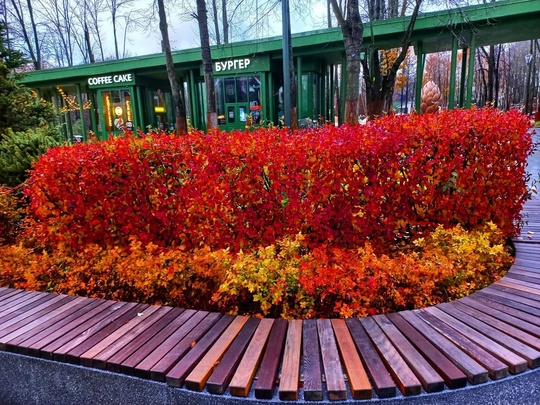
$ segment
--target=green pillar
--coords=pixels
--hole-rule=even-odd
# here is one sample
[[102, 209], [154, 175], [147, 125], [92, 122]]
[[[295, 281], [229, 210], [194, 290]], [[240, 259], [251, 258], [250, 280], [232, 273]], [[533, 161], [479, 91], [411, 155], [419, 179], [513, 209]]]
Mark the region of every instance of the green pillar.
[[462, 60], [461, 71], [460, 88], [459, 103], [459, 107], [462, 108], [464, 107], [465, 94], [466, 82], [467, 62], [468, 54], [468, 48], [464, 47], [462, 51]]
[[199, 117], [197, 113], [198, 107], [198, 90], [195, 81], [194, 72], [192, 68], [189, 72], [189, 79], [188, 94], [190, 105], [190, 115], [191, 125], [195, 128], [200, 129], [200, 124], [198, 119]]
[[268, 122], [274, 122], [275, 116], [275, 99], [273, 95], [274, 93], [274, 79], [273, 74], [274, 73], [270, 72], [266, 74], [268, 79], [267, 82], [267, 89], [266, 93], [268, 98], [262, 100], [268, 100], [267, 106], [263, 106], [266, 116], [261, 117], [261, 120], [264, 120]]
[[84, 111], [81, 93], [81, 88], [80, 83], [77, 83], [76, 87], [77, 95], [77, 101], [79, 105], [79, 109], [81, 122], [82, 134], [82, 140], [86, 142], [86, 131], [87, 133], [84, 116]]
[[329, 96], [328, 96], [330, 116], [326, 119], [331, 121], [332, 125], [334, 125], [335, 121], [335, 111], [334, 98], [335, 92], [334, 73], [335, 65], [333, 64], [329, 66], [329, 84], [328, 88]]
[[138, 118], [136, 123], [134, 123], [134, 130], [137, 130], [136, 126], [140, 127], [142, 132], [146, 134], [146, 125], [147, 125], [145, 117], [143, 105], [144, 105], [143, 101], [143, 97], [142, 90], [140, 86], [136, 86], [135, 90], [136, 98], [137, 112]]
[[415, 98], [415, 110], [420, 114], [421, 106], [421, 94], [423, 78], [424, 62], [423, 48], [423, 44], [420, 40], [417, 45], [417, 68], [416, 75]]
[[304, 96], [303, 92], [303, 88], [302, 67], [302, 59], [301, 57], [297, 57], [297, 87], [296, 85], [297, 91], [297, 99], [296, 97], [297, 105], [297, 122], [299, 119], [306, 118], [302, 116], [302, 105]]
[[347, 93], [346, 88], [347, 90], [347, 78], [348, 74], [347, 69], [347, 61], [345, 56], [343, 56], [342, 61], [341, 73], [340, 94], [340, 113], [338, 119], [338, 124], [341, 125], [344, 121], [344, 117], [346, 101]]
[[454, 35], [452, 38], [452, 47], [450, 75], [449, 84], [448, 107], [449, 111], [455, 108], [455, 95], [456, 77], [457, 53], [458, 45], [457, 40]]
[[92, 132], [93, 131], [95, 136], [97, 136], [97, 122], [96, 118], [97, 110], [97, 105], [95, 105], [95, 101], [97, 100], [97, 94], [88, 90], [87, 92], [90, 102], [91, 100], [90, 107], [90, 116], [92, 128]]
[[476, 48], [476, 36], [474, 32], [471, 35], [471, 40], [469, 58], [469, 62], [467, 80], [467, 92], [466, 103], [465, 107], [470, 109], [472, 98], [472, 90], [474, 79], [475, 58]]

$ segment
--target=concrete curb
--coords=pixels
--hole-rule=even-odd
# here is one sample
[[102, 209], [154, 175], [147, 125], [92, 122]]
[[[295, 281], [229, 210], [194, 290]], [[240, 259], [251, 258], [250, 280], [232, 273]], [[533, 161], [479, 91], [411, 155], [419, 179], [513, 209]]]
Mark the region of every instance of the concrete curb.
[[[5, 352], [0, 352], [0, 405], [72, 405], [196, 405], [239, 405], [277, 403], [279, 399], [267, 400], [256, 400], [252, 393], [246, 398], [232, 397], [226, 393], [222, 396], [212, 395], [205, 392], [196, 392], [170, 387], [166, 384], [96, 369], [88, 368]], [[287, 404], [347, 404], [378, 403], [386, 405], [410, 404], [415, 405], [440, 404], [453, 404], [458, 405], [471, 404], [478, 405], [483, 404], [540, 405], [540, 368], [501, 380], [455, 390], [448, 390], [434, 394], [423, 394], [413, 397], [400, 396], [388, 399], [333, 401], [282, 401]]]

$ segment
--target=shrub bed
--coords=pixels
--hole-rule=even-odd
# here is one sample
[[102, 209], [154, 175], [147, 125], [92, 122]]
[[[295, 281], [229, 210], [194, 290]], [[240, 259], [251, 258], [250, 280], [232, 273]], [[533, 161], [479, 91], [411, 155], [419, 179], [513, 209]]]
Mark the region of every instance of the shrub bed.
[[519, 113], [486, 109], [451, 111], [428, 115], [389, 116], [360, 127], [328, 127], [291, 133], [283, 128], [260, 128], [253, 131], [203, 134], [198, 131], [181, 138], [160, 133], [112, 138], [107, 141], [57, 147], [40, 156], [24, 189], [29, 202], [23, 243], [2, 248], [1, 285], [131, 301], [140, 301], [264, 316], [307, 317], [356, 316], [419, 307], [461, 297], [496, 280], [512, 262], [504, 246], [505, 239], [519, 231], [521, 208], [527, 197], [525, 163], [532, 150], [528, 119]]
[[254, 251], [233, 253], [226, 249], [211, 251], [207, 247], [188, 252], [176, 248], [163, 250], [151, 243], [145, 246], [134, 240], [126, 247], [116, 246], [108, 249], [91, 244], [75, 254], [71, 249], [59, 248], [50, 253], [44, 252], [37, 254], [31, 249], [20, 246], [10, 246], [0, 249], [2, 268], [0, 284], [6, 286], [111, 299], [162, 304], [260, 316], [288, 317], [350, 317], [422, 307], [461, 297], [498, 279], [513, 261], [505, 248], [504, 239], [494, 224], [490, 223], [480, 230], [467, 232], [459, 226], [447, 230], [440, 226], [427, 237], [417, 240], [413, 251], [392, 256], [375, 254], [370, 244], [357, 249], [346, 249], [324, 245], [310, 251], [301, 235], [280, 241], [275, 245], [260, 247]]

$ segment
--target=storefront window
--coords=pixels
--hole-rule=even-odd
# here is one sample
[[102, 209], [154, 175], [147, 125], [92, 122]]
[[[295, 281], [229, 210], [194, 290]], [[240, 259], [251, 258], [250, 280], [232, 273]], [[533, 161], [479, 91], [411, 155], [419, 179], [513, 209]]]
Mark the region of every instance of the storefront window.
[[239, 76], [237, 77], [221, 78], [215, 79], [215, 84], [217, 103], [218, 125], [230, 125], [235, 126], [239, 123], [246, 123], [250, 115], [253, 123], [260, 123], [261, 119], [261, 87], [260, 76]]
[[133, 129], [133, 113], [131, 97], [129, 90], [113, 90], [111, 91], [105, 91], [101, 93], [104, 116], [104, 121], [105, 131], [108, 132], [120, 131], [126, 129]]
[[225, 94], [225, 103], [235, 103], [236, 101], [236, 93], [235, 78], [226, 78], [225, 80], [224, 78]]
[[217, 103], [218, 126], [219, 125], [223, 125], [226, 123], [225, 116], [224, 93], [224, 86], [223, 79], [216, 79], [215, 82], [215, 87]]

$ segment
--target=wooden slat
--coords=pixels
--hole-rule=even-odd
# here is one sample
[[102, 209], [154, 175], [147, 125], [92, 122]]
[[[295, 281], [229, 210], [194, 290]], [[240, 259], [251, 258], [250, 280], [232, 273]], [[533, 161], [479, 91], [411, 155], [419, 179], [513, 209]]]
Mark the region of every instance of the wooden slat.
[[[488, 337], [463, 322], [456, 319], [457, 313], [452, 316], [442, 310], [438, 307], [434, 307], [426, 308], [423, 310], [435, 316], [459, 332], [466, 335], [466, 336], [480, 345], [494, 356], [507, 365], [510, 372], [515, 374], [525, 371], [527, 367], [527, 363], [525, 359]], [[459, 314], [460, 319], [470, 319], [464, 314]], [[445, 306], [443, 307], [447, 310], [451, 310], [451, 307]]]
[[467, 299], [484, 306], [491, 308], [498, 313], [503, 314], [507, 314], [512, 317], [518, 320], [523, 321], [527, 324], [532, 325], [536, 327], [540, 327], [540, 318], [520, 310], [501, 303], [490, 299], [485, 296], [481, 296], [478, 294], [473, 295], [465, 298]]
[[[69, 351], [81, 346], [87, 340], [92, 338], [100, 329], [105, 327], [130, 310], [136, 311], [136, 303], [128, 303], [108, 301], [113, 304], [108, 306], [104, 310], [87, 319], [79, 326], [68, 332], [62, 337], [41, 349], [41, 356], [48, 359], [54, 359], [58, 361], [68, 361], [67, 355]], [[78, 356], [76, 361], [78, 364]]]
[[429, 341], [418, 331], [413, 327], [398, 313], [386, 314], [388, 318], [422, 355], [444, 380], [447, 386], [452, 389], [465, 387], [467, 383], [467, 376], [452, 362], [435, 346]]
[[516, 280], [523, 281], [535, 286], [540, 287], [540, 272], [536, 273], [531, 272], [517, 269], [513, 269], [505, 275], [504, 279], [508, 279], [513, 281]]
[[348, 318], [346, 323], [365, 367], [366, 368], [373, 383], [373, 387], [379, 398], [387, 398], [396, 396], [396, 386], [373, 344], [359, 320], [355, 318]]
[[290, 320], [288, 328], [284, 351], [281, 374], [278, 392], [280, 400], [297, 400], [298, 398], [300, 364], [302, 337], [302, 320]]
[[389, 339], [421, 383], [427, 393], [442, 391], [444, 387], [444, 382], [442, 378], [405, 337], [390, 321], [385, 315], [379, 315], [372, 317], [375, 321]]
[[416, 310], [412, 312], [417, 315], [428, 324], [459, 347], [462, 350], [488, 370], [489, 377], [494, 380], [500, 379], [508, 376], [508, 366], [503, 362], [472, 340], [459, 332], [432, 314], [421, 310]]
[[[10, 341], [27, 332], [39, 327], [41, 325], [65, 310], [68, 309], [77, 304], [78, 300], [72, 297], [68, 297], [64, 299], [56, 301], [51, 305], [47, 306], [47, 308], [40, 311], [36, 312], [31, 316], [27, 317], [21, 321], [14, 323], [8, 328], [2, 328], [0, 342], [0, 350], [6, 350], [6, 344]], [[51, 299], [49, 303], [54, 302]], [[10, 333], [4, 333], [8, 331]]]
[[244, 397], [248, 395], [251, 386], [257, 370], [261, 361], [274, 321], [273, 319], [262, 319], [238, 367], [229, 386], [229, 391], [231, 395]]
[[260, 319], [250, 317], [223, 357], [216, 366], [206, 385], [208, 392], [215, 394], [223, 394], [230, 382], [252, 337], [260, 322]]
[[38, 294], [33, 294], [21, 296], [15, 296], [13, 301], [6, 302], [5, 304], [1, 306], [0, 319], [0, 324], [3, 320], [5, 316], [8, 319], [15, 316], [25, 312], [25, 309], [34, 305], [39, 302], [42, 302], [48, 299], [48, 294], [44, 293], [36, 293]]
[[42, 293], [22, 292], [14, 291], [14, 294], [7, 296], [4, 300], [0, 302], [0, 320], [7, 315], [13, 314], [16, 310], [37, 300], [46, 296], [46, 293]]
[[354, 399], [370, 399], [372, 396], [372, 388], [370, 382], [350, 333], [344, 320], [342, 319], [332, 319], [331, 321], [334, 331], [343, 363], [345, 367], [352, 395]]
[[155, 322], [159, 317], [153, 315], [159, 312], [167, 313], [172, 308], [162, 308], [161, 312], [159, 306], [150, 306], [142, 312], [138, 313], [136, 317], [132, 319], [127, 323], [109, 335], [79, 356], [81, 365], [89, 367], [94, 367], [104, 369], [106, 366], [106, 361], [120, 349], [126, 345], [130, 340], [134, 338], [142, 331], [146, 328], [147, 324]]
[[267, 346], [262, 361], [257, 381], [255, 387], [255, 397], [259, 399], [272, 399], [276, 383], [279, 364], [284, 346], [288, 324], [287, 320], [281, 319], [276, 319], [273, 325], [269, 336]]
[[12, 317], [6, 316], [0, 324], [0, 338], [12, 332], [22, 325], [28, 324], [34, 320], [39, 319], [41, 315], [45, 314], [66, 303], [74, 299], [65, 295], [52, 295], [46, 297], [45, 300], [33, 303], [21, 313], [15, 314]]
[[540, 351], [540, 328], [527, 322], [523, 321], [505, 313], [491, 308], [471, 299], [467, 300], [459, 300], [460, 305], [464, 307], [461, 309], [471, 315], [521, 341]]
[[55, 319], [52, 324], [37, 333], [32, 334], [30, 337], [23, 341], [24, 335], [19, 336], [19, 341], [14, 340], [8, 343], [8, 350], [10, 350], [9, 346], [13, 344], [17, 346], [15, 352], [40, 357], [40, 348], [45, 346], [53, 342], [64, 334], [65, 332], [75, 328], [82, 317], [93, 309], [100, 306], [103, 302], [99, 300], [91, 299], [87, 299], [78, 306], [71, 308], [74, 310], [69, 313], [65, 312], [60, 315], [60, 319]]
[[[162, 348], [162, 353], [165, 353], [164, 346], [172, 347], [172, 343], [168, 343], [169, 339], [183, 327], [194, 316], [197, 311], [190, 309], [181, 312], [167, 325], [125, 360], [121, 363], [121, 372], [130, 375], [135, 375], [136, 371], [135, 367], [147, 360], [151, 359], [154, 362], [146, 369], [148, 370], [164, 356], [160, 356], [159, 358], [155, 355], [156, 351]], [[190, 328], [183, 333], [181, 338], [191, 330]], [[145, 377], [150, 378], [150, 373], [148, 372]], [[180, 340], [176, 334], [176, 343]]]
[[17, 352], [24, 354], [27, 354], [26, 345], [22, 345], [25, 341], [30, 340], [36, 335], [42, 336], [41, 332], [49, 330], [50, 328], [54, 329], [57, 324], [65, 318], [69, 318], [72, 314], [77, 312], [88, 304], [91, 300], [87, 298], [77, 297], [64, 305], [34, 321], [23, 328], [27, 330], [21, 334], [23, 327], [10, 335], [14, 337], [10, 338], [6, 336], [7, 341], [6, 345], [6, 349], [10, 351], [16, 351], [13, 349], [21, 349]]
[[529, 283], [525, 281], [515, 280], [505, 277], [490, 285], [493, 286], [509, 288], [520, 291], [520, 292], [527, 293], [527, 296], [536, 301], [540, 301], [540, 293], [538, 285]]
[[171, 323], [174, 319], [179, 317], [184, 310], [181, 308], [173, 308], [169, 311], [161, 314], [161, 317], [153, 322], [149, 322], [140, 333], [137, 333], [135, 339], [124, 339], [128, 342], [124, 347], [115, 352], [115, 354], [109, 357], [106, 361], [108, 370], [116, 372], [120, 372], [122, 362], [139, 350], [142, 346], [156, 335], [161, 334], [163, 329]]
[[457, 367], [467, 376], [467, 380], [472, 384], [480, 384], [488, 381], [489, 377], [487, 369], [483, 367], [477, 362], [446, 337], [427, 323], [415, 313], [408, 311], [400, 311], [399, 316], [403, 318], [435, 346], [439, 350], [445, 354], [453, 363]]
[[144, 304], [130, 306], [127, 311], [118, 316], [105, 319], [101, 321], [94, 327], [92, 327], [92, 333], [84, 335], [74, 341], [71, 342], [69, 349], [65, 354], [65, 360], [70, 363], [75, 364], [80, 364], [80, 356], [105, 339], [111, 334], [121, 328], [132, 320], [136, 318], [139, 313], [144, 313], [149, 307], [148, 305]]
[[517, 302], [524, 303], [530, 306], [540, 310], [540, 296], [539, 296], [525, 292], [520, 289], [509, 286], [505, 286], [493, 284], [486, 288], [489, 292], [500, 295], [504, 294], [512, 296], [512, 300]]
[[[149, 369], [149, 373], [152, 380], [159, 381], [166, 381], [166, 375], [191, 349], [199, 340], [203, 338], [210, 329], [221, 319], [222, 315], [218, 313], [205, 313], [201, 311], [193, 316], [179, 331], [170, 337], [174, 339], [178, 333], [180, 335], [176, 343], [168, 352], [162, 351], [162, 347], [156, 349], [159, 354], [163, 356], [159, 361], [155, 362], [155, 352], [152, 353], [151, 362], [155, 364]], [[136, 369], [136, 376], [144, 370], [147, 370], [146, 361], [139, 364]], [[171, 339], [167, 339], [165, 347], [169, 345]]]
[[166, 381], [168, 385], [175, 387], [179, 387], [183, 385], [185, 379], [194, 368], [207, 351], [228, 327], [234, 319], [234, 317], [229, 315], [224, 315], [200, 340], [166, 375]]
[[249, 318], [245, 316], [236, 316], [227, 328], [218, 338], [211, 348], [206, 352], [202, 358], [195, 366], [186, 378], [185, 383], [186, 388], [195, 391], [201, 391], [204, 387], [208, 379], [216, 366], [220, 361], [246, 323]]
[[491, 291], [486, 288], [482, 290], [477, 292], [471, 296], [471, 298], [478, 299], [487, 299], [490, 301], [494, 301], [504, 305], [518, 310], [529, 314], [533, 316], [537, 319], [540, 319], [540, 309], [535, 308], [528, 305], [526, 303], [515, 301], [516, 298], [521, 298], [513, 295], [495, 291]]
[[[518, 373], [525, 370], [527, 365], [532, 368], [536, 368], [540, 363], [540, 352], [528, 346], [495, 328], [462, 311], [458, 303], [453, 304], [442, 304], [436, 307], [443, 311], [451, 317], [458, 318], [460, 323], [465, 324], [476, 332], [473, 334], [469, 328], [465, 329], [468, 335], [479, 341], [485, 342], [484, 337], [486, 337], [500, 346], [493, 346], [493, 353], [503, 361], [507, 361], [511, 372], [514, 366], [514, 373]], [[525, 366], [519, 366], [523, 363], [524, 358], [526, 361]], [[516, 357], [513, 360], [509, 355], [510, 353]], [[491, 347], [484, 343], [488, 351]]]
[[304, 400], [319, 401], [323, 399], [323, 390], [321, 366], [321, 355], [317, 327], [317, 321], [312, 319], [303, 321], [303, 366], [304, 388]]
[[[95, 305], [88, 306], [76, 313], [72, 315], [75, 319], [70, 319], [66, 322], [60, 322], [59, 327], [50, 334], [40, 340], [33, 342], [24, 342], [29, 343], [28, 352], [33, 355], [45, 358], [52, 359], [52, 347], [58, 348], [75, 337], [77, 332], [90, 320], [94, 320], [98, 315], [109, 309], [114, 305], [120, 305], [113, 301], [99, 300], [95, 300]], [[124, 303], [119, 304], [124, 306]], [[48, 348], [48, 350], [43, 349]]]
[[417, 395], [421, 393], [421, 383], [394, 347], [381, 329], [372, 317], [359, 319], [361, 322], [387, 368], [390, 372], [404, 396], [413, 395]]
[[10, 302], [14, 299], [18, 299], [27, 295], [31, 295], [31, 292], [23, 290], [12, 289], [8, 289], [5, 293], [0, 296], [0, 305], [5, 305]]
[[317, 325], [320, 347], [321, 347], [322, 361], [326, 384], [327, 392], [329, 400], [345, 400], [347, 395], [345, 382], [342, 367], [332, 326], [330, 319], [317, 319]]

